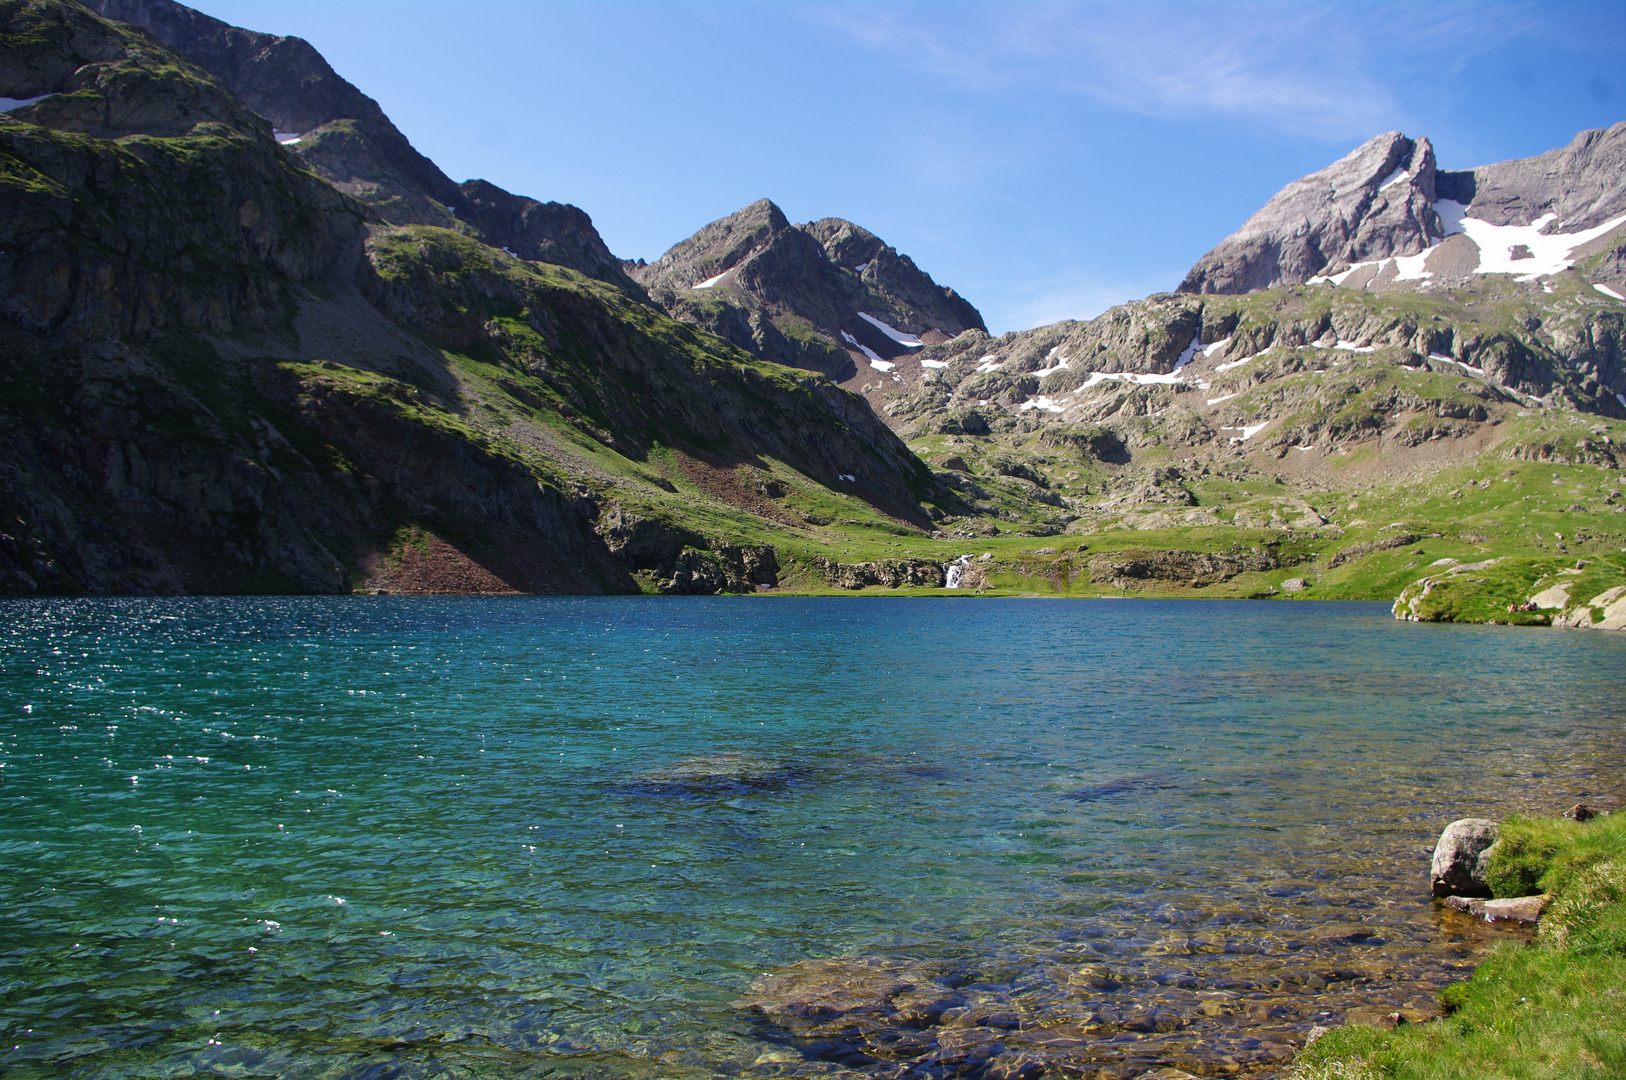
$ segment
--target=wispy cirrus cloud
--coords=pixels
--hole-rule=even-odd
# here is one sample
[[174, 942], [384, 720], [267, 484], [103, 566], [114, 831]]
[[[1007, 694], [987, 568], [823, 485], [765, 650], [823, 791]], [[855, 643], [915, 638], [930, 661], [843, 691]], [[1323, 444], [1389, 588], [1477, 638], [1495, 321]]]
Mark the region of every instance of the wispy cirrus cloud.
[[1407, 100], [1440, 84], [1461, 65], [1530, 31], [1537, 21], [1530, 3], [1481, 4], [1191, 3], [1115, 4], [1049, 3], [918, 5], [866, 4], [809, 10], [808, 17], [859, 46], [885, 53], [892, 61], [953, 83], [968, 93], [1043, 91], [1075, 95], [1122, 112], [1165, 118], [1228, 116], [1265, 123], [1285, 132], [1334, 140], [1361, 137], [1406, 122]]

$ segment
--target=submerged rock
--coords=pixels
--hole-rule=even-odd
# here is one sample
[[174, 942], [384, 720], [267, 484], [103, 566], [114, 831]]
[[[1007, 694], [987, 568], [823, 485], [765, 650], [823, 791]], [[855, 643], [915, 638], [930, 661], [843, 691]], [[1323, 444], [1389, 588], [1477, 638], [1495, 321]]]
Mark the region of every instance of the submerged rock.
[[634, 786], [658, 792], [686, 792], [710, 794], [774, 789], [786, 786], [806, 776], [805, 768], [784, 762], [736, 752], [724, 752], [692, 757], [641, 774], [633, 780]]
[[1434, 896], [1490, 897], [1491, 893], [1486, 877], [1489, 850], [1498, 837], [1498, 827], [1493, 820], [1478, 818], [1469, 818], [1455, 821], [1448, 825], [1441, 835], [1434, 851], [1431, 866], [1431, 888]]
[[964, 1003], [959, 994], [944, 981], [943, 972], [919, 962], [868, 957], [839, 957], [802, 961], [757, 978], [731, 1008], [755, 1012], [800, 1037], [824, 1037], [859, 1034], [881, 1028], [921, 1028], [935, 1025], [945, 1012]]

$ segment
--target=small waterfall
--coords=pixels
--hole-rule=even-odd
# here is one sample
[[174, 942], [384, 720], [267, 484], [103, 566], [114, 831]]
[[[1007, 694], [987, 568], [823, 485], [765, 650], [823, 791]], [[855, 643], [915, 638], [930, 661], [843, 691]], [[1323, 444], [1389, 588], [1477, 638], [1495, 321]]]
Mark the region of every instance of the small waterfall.
[[961, 587], [965, 568], [971, 560], [971, 555], [962, 555], [953, 563], [945, 566], [946, 578], [945, 589], [957, 589]]

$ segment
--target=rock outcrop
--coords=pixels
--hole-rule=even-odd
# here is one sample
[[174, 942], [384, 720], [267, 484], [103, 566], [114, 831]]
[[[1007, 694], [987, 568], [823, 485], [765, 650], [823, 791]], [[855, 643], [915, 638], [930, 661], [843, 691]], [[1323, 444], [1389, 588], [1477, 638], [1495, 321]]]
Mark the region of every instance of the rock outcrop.
[[1495, 821], [1481, 818], [1467, 818], [1451, 822], [1440, 836], [1431, 860], [1430, 882], [1433, 896], [1490, 897], [1491, 891], [1487, 881], [1488, 852], [1497, 839], [1499, 831]]
[[86, 6], [113, 20], [141, 27], [221, 83], [235, 99], [269, 122], [281, 141], [335, 187], [363, 203], [385, 221], [396, 225], [427, 224], [468, 231], [495, 247], [508, 249], [519, 257], [565, 265], [591, 277], [631, 285], [585, 213], [576, 207], [513, 195], [481, 179], [458, 184], [414, 148], [374, 100], [336, 73], [315, 48], [297, 36], [282, 37], [236, 27], [170, 0], [87, 0]]
[[1415, 140], [1395, 131], [1371, 139], [1329, 167], [1286, 186], [1239, 229], [1195, 264], [1179, 287], [1182, 293], [1247, 293], [1279, 285], [1303, 283], [1333, 266], [1420, 252], [1445, 233], [1436, 210], [1435, 157], [1428, 139]]
[[673, 316], [696, 324], [766, 360], [822, 372], [839, 381], [870, 367], [871, 357], [883, 364], [911, 349], [905, 342], [943, 341], [984, 324], [978, 312], [951, 289], [938, 286], [910, 260], [854, 224], [836, 218], [794, 226], [774, 203], [761, 199], [730, 216], [709, 224], [650, 264], [628, 263], [625, 269]]
[[816, 556], [813, 562], [828, 583], [839, 588], [855, 590], [871, 587], [893, 588], [916, 587], [942, 588], [945, 584], [946, 572], [942, 564], [928, 560], [914, 559], [894, 559], [852, 563], [842, 563]]
[[1529, 225], [1549, 214], [1555, 216], [1549, 232], [1573, 232], [1596, 227], [1626, 213], [1626, 121], [1605, 129], [1583, 130], [1568, 145], [1534, 157], [1511, 160], [1464, 171], [1439, 173], [1436, 189], [1439, 197], [1468, 206], [1468, 215], [1496, 225]]

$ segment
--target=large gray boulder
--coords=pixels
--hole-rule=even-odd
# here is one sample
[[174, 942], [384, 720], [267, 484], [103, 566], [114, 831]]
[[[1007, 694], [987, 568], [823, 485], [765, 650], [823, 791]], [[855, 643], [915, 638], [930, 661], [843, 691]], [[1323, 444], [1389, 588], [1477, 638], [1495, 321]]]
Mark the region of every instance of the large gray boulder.
[[1488, 897], [1492, 895], [1486, 878], [1489, 850], [1498, 839], [1498, 827], [1494, 821], [1481, 818], [1468, 818], [1451, 822], [1440, 836], [1433, 855], [1431, 867], [1431, 886], [1435, 897], [1457, 896]]

